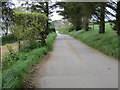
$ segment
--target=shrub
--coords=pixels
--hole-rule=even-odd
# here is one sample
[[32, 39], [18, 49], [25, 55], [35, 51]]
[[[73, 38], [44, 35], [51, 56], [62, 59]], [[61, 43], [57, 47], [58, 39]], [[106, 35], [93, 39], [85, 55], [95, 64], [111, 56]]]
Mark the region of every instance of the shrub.
[[21, 45], [20, 43], [20, 51], [23, 52], [28, 52], [33, 49], [38, 48], [40, 48], [42, 45], [40, 42], [36, 41], [31, 42], [27, 41], [23, 41]]
[[46, 37], [44, 36], [47, 36], [46, 31], [47, 33], [46, 28], [47, 19], [48, 19], [46, 15], [42, 13], [34, 13], [36, 12], [31, 13], [19, 12], [15, 12], [14, 16], [13, 25], [12, 29], [16, 37], [21, 40], [21, 39], [25, 40], [29, 40], [30, 42], [36, 40], [36, 38], [40, 40], [43, 40], [43, 42]]
[[2, 38], [2, 45], [5, 45], [7, 43], [13, 43], [19, 40], [13, 35], [15, 34], [9, 34], [5, 36], [0, 37]]
[[49, 27], [49, 31], [51, 32], [55, 32], [55, 28], [53, 27]]
[[3, 63], [3, 68], [2, 66], [3, 70], [8, 68], [12, 65], [18, 60], [19, 60], [18, 55], [12, 48], [11, 45], [7, 45], [8, 50], [9, 52], [2, 58], [4, 58]]

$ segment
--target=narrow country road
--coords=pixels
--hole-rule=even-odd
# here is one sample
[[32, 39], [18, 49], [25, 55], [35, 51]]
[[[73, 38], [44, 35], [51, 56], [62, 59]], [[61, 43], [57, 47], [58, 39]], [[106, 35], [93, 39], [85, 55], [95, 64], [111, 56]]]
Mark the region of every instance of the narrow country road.
[[32, 85], [33, 83], [36, 88], [118, 88], [118, 61], [114, 59], [100, 53], [84, 44], [77, 40], [67, 35], [64, 35], [60, 34], [56, 39], [54, 44], [54, 48], [52, 52], [50, 53], [49, 57], [47, 57], [45, 61], [43, 60], [39, 66], [35, 75], [33, 79], [32, 77]]

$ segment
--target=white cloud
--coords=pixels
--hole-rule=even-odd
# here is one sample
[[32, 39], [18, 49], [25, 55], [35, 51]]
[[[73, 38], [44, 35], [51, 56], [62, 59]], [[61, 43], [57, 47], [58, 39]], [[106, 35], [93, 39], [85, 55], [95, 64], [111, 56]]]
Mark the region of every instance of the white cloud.
[[[64, 9], [60, 9], [59, 7], [56, 8], [51, 11], [55, 11], [51, 14], [54, 16], [49, 17], [53, 20], [51, 21], [56, 20], [60, 20], [64, 17], [60, 15], [56, 12], [58, 11], [62, 11]], [[54, 4], [53, 2], [51, 5]]]
[[51, 17], [49, 17], [53, 20], [51, 21], [56, 20], [60, 20], [64, 17], [57, 14], [59, 13], [53, 12], [53, 16]]

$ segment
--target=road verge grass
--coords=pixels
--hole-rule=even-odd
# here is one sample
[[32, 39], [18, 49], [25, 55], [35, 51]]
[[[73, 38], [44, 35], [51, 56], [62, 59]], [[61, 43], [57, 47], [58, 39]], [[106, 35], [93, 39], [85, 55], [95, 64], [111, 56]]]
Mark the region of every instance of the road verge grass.
[[94, 30], [92, 30], [92, 29], [88, 31], [82, 30], [77, 31], [67, 32], [67, 34], [72, 36], [76, 38], [86, 44], [92, 47], [105, 54], [113, 57], [117, 59], [120, 59], [120, 57], [117, 57], [120, 55], [118, 55], [119, 53], [118, 52], [120, 47], [118, 45], [118, 38], [120, 38], [118, 35], [117, 37], [116, 31], [112, 30], [112, 29], [109, 24], [110, 23], [106, 23], [106, 33], [102, 34], [97, 33], [99, 32], [99, 26], [97, 25], [94, 26]]
[[[18, 52], [18, 56], [17, 54], [18, 60], [14, 60], [10, 66], [8, 64], [10, 63], [6, 64], [9, 66], [6, 69], [3, 69], [2, 76], [2, 88], [19, 88], [21, 87], [24, 80], [29, 74], [30, 69], [31, 67], [41, 61], [39, 60], [42, 60], [43, 56], [47, 54], [51, 49], [52, 51], [52, 45], [54, 40], [56, 36], [56, 34], [54, 33], [50, 33], [52, 34], [49, 34], [46, 40], [46, 45], [41, 47], [42, 48], [37, 48], [32, 50], [28, 52]], [[4, 64], [3, 63], [3, 68], [4, 68]], [[8, 62], [10, 61], [12, 60], [8, 60]], [[4, 63], [4, 58], [3, 61]]]

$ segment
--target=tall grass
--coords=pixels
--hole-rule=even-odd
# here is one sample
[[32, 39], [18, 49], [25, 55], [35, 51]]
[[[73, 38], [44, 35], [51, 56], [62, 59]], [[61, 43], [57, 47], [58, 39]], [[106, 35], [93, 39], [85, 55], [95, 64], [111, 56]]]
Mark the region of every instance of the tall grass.
[[0, 68], [0, 89], [2, 89], [2, 72]]
[[111, 56], [118, 59], [118, 50], [120, 47], [118, 45], [118, 37], [120, 36], [117, 36], [116, 31], [113, 30], [109, 24], [110, 23], [106, 23], [105, 27], [106, 31], [106, 33], [102, 34], [97, 33], [99, 32], [99, 26], [97, 25], [94, 26], [94, 30], [90, 29], [92, 30], [87, 31], [83, 30], [68, 32], [67, 34], [68, 34], [76, 38], [90, 46], [102, 52], [107, 55]]
[[[3, 87], [1, 88], [20, 88], [22, 84], [24, 79], [29, 75], [29, 71], [31, 67], [41, 61], [43, 56], [49, 52], [51, 49], [52, 51], [52, 44], [56, 36], [56, 34], [54, 33], [50, 33], [52, 34], [49, 34], [46, 40], [47, 45], [40, 47], [42, 48], [37, 48], [32, 50], [28, 52], [19, 52], [18, 55], [18, 60], [14, 60], [13, 64], [12, 64], [6, 68], [4, 70], [3, 68], [2, 76], [2, 83]], [[3, 66], [4, 68], [4, 65], [6, 65], [5, 63]], [[3, 61], [4, 63], [4, 58]], [[9, 63], [8, 61], [7, 63]]]

